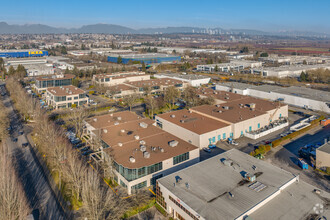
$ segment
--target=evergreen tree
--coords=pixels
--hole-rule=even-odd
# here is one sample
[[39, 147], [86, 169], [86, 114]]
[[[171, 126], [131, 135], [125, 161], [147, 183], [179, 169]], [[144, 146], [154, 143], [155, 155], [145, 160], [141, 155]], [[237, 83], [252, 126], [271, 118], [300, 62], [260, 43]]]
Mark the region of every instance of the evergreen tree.
[[143, 72], [146, 72], [146, 67], [144, 62], [142, 62], [142, 67], [141, 68]]

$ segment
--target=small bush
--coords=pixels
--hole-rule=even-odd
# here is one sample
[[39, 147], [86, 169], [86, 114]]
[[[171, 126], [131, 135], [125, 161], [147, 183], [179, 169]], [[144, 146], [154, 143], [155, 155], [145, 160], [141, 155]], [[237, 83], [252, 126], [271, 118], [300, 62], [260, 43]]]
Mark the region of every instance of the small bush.
[[157, 203], [155, 203], [155, 206], [158, 211], [164, 216], [166, 217], [167, 216], [167, 212]]

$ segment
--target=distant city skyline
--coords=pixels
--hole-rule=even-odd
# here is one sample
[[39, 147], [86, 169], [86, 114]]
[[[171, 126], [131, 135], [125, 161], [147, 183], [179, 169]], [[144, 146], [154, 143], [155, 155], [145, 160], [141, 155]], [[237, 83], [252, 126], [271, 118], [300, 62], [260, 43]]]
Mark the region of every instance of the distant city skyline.
[[276, 32], [285, 30], [290, 31], [310, 31], [330, 34], [330, 1], [325, 0], [313, 1], [309, 0], [303, 1], [294, 0], [286, 1], [282, 0], [272, 1], [262, 1], [258, 0], [252, 1], [241, 0], [231, 1], [219, 1], [214, 0], [204, 1], [191, 0], [176, 1], [172, 0], [162, 1], [153, 1], [149, 0], [141, 1], [134, 1], [128, 0], [124, 3], [121, 1], [76, 1], [78, 0], [66, 1], [60, 0], [51, 2], [38, 0], [27, 1], [21, 0], [15, 1], [5, 1], [1, 3], [1, 8], [0, 20], [12, 24], [43, 24], [58, 27], [72, 28], [90, 24], [103, 23], [120, 25], [135, 29], [145, 28], [168, 27], [180, 27], [184, 26], [209, 28], [242, 29], [252, 29], [266, 31]]

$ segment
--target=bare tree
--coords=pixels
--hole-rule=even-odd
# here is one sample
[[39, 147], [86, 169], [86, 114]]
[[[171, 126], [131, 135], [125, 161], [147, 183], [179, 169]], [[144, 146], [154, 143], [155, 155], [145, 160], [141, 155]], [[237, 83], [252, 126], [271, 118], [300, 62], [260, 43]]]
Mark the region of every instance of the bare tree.
[[139, 95], [135, 94], [130, 95], [126, 96], [123, 98], [123, 102], [128, 106], [130, 111], [131, 111], [132, 106], [136, 103], [137, 103], [138, 99], [139, 99]]
[[126, 204], [125, 200], [119, 199], [115, 197], [108, 187], [104, 187], [100, 181], [96, 174], [91, 171], [86, 171], [86, 179], [83, 183], [82, 188], [82, 195], [83, 205], [80, 211], [83, 218], [92, 219], [119, 219], [123, 214], [125, 210]]
[[170, 86], [166, 88], [165, 92], [164, 97], [167, 103], [170, 104], [170, 107], [173, 108], [175, 102], [180, 96], [180, 91], [173, 86]]
[[213, 96], [209, 96], [206, 98], [200, 99], [199, 104], [200, 105], [213, 105], [215, 102], [215, 100]]
[[200, 97], [199, 99], [197, 92], [197, 89], [191, 86], [189, 86], [185, 88], [183, 92], [183, 98], [186, 102], [189, 107], [192, 107], [197, 105], [199, 101]]
[[153, 117], [155, 109], [159, 108], [158, 107], [158, 102], [155, 98], [151, 97], [147, 97], [145, 100], [147, 111], [148, 109], [148, 113], [150, 117]]
[[81, 109], [76, 109], [70, 114], [68, 122], [68, 125], [72, 125], [74, 127], [77, 137], [80, 138], [82, 137], [84, 129], [84, 120], [89, 116], [89, 112], [85, 109], [79, 108]]
[[12, 159], [11, 155], [9, 152], [8, 148], [5, 144], [1, 143], [0, 148], [0, 198], [0, 219], [16, 220], [17, 219], [25, 219], [31, 211], [26, 198], [25, 193], [21, 184], [18, 178], [13, 164], [11, 163]]

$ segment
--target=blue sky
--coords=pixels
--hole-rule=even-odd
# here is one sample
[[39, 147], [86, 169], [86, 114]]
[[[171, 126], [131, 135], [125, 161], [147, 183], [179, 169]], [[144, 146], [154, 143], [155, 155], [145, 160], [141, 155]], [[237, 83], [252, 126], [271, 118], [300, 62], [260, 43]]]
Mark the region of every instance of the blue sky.
[[314, 31], [330, 33], [330, 0], [262, 0], [189, 0], [167, 0], [163, 1], [153, 0], [114, 0], [91, 0], [87, 1], [83, 0], [59, 0], [55, 1], [51, 0], [8, 0], [1, 1], [0, 20], [12, 24], [40, 23], [58, 27], [78, 27], [85, 24], [105, 23], [122, 25], [133, 28], [177, 26], [212, 27], [254, 29], [269, 31], [292, 30], [299, 30]]

